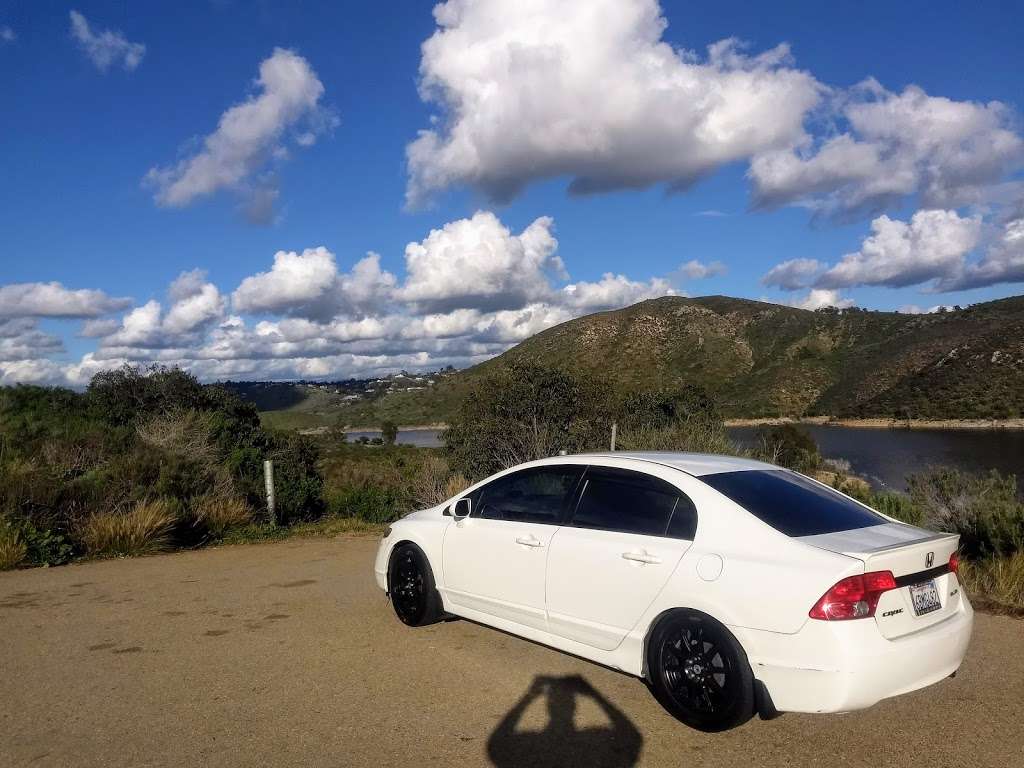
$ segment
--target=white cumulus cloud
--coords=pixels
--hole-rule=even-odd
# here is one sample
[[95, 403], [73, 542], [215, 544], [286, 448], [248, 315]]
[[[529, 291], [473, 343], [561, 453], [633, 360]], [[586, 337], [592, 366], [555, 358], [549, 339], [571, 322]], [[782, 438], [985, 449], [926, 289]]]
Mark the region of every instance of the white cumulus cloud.
[[983, 257], [976, 263], [968, 264], [961, 273], [942, 280], [938, 286], [940, 290], [951, 290], [981, 287], [999, 283], [1024, 283], [1024, 215], [1005, 222], [1001, 227], [997, 237], [989, 246]]
[[0, 362], [28, 360], [63, 353], [64, 346], [60, 338], [52, 334], [41, 331], [35, 318], [13, 318], [9, 319], [0, 319]]
[[236, 312], [261, 313], [279, 313], [324, 320], [343, 312], [367, 314], [383, 311], [396, 282], [395, 276], [381, 268], [379, 254], [371, 253], [356, 263], [348, 274], [338, 271], [335, 255], [324, 246], [297, 251], [280, 251], [275, 254], [271, 270], [245, 278], [232, 295], [232, 305]]
[[222, 317], [226, 307], [226, 302], [215, 285], [205, 280], [207, 273], [198, 269], [181, 274], [171, 285], [168, 292], [173, 303], [163, 321], [163, 328], [168, 333], [177, 335], [191, 332]]
[[100, 290], [84, 289], [67, 289], [60, 282], [39, 283], [41, 282], [0, 285], [0, 317], [40, 317], [93, 318], [125, 308], [131, 304], [131, 299], [112, 297]]
[[508, 201], [530, 182], [551, 177], [571, 177], [570, 191], [584, 193], [663, 184], [682, 189], [722, 165], [770, 150], [787, 148], [804, 139], [803, 117], [818, 102], [822, 89], [813, 77], [790, 66], [787, 46], [748, 56], [737, 41], [728, 39], [709, 46], [706, 56], [673, 48], [661, 38], [667, 24], [656, 0], [450, 0], [433, 9], [438, 28], [422, 47], [420, 91], [424, 99], [439, 106], [442, 118], [408, 145], [408, 204], [421, 206], [434, 192], [454, 184], [469, 184], [497, 202]]
[[306, 126], [296, 138], [297, 145], [308, 146], [316, 134], [333, 126], [333, 118], [319, 103], [325, 88], [307, 60], [293, 51], [277, 48], [270, 57], [261, 62], [256, 85], [258, 92], [224, 112], [215, 131], [204, 138], [199, 151], [172, 166], [151, 168], [144, 180], [155, 188], [155, 200], [161, 206], [184, 207], [196, 199], [224, 189], [234, 190], [247, 198], [243, 208], [251, 220], [268, 220], [277, 193], [272, 175], [260, 174], [273, 160], [287, 155], [283, 140], [288, 129]]
[[686, 262], [680, 265], [674, 273], [681, 279], [689, 280], [704, 279], [725, 274], [727, 270], [726, 266], [720, 261], [713, 261], [709, 263], [705, 263], [694, 259]]
[[815, 310], [827, 307], [833, 307], [841, 309], [854, 306], [855, 302], [851, 299], [842, 297], [838, 290], [822, 289], [811, 289], [805, 296], [785, 302], [790, 306], [810, 310]]
[[293, 251], [278, 251], [275, 255], [271, 270], [245, 278], [232, 295], [232, 303], [236, 312], [275, 312], [288, 310], [318, 302], [333, 288], [337, 275], [337, 268], [334, 255], [323, 246], [304, 250], [301, 254]]
[[1000, 102], [979, 103], [932, 96], [913, 84], [898, 94], [887, 90], [871, 79], [847, 92], [837, 92], [839, 131], [786, 148], [763, 152], [754, 158], [749, 171], [756, 206], [769, 207], [797, 203], [840, 218], [878, 212], [916, 195], [925, 208], [953, 208], [986, 200], [1004, 179], [1024, 162], [1024, 140], [1015, 132], [1012, 111]]
[[80, 12], [71, 9], [70, 14], [71, 34], [81, 49], [100, 72], [106, 72], [117, 63], [127, 71], [132, 71], [141, 63], [146, 51], [146, 45], [128, 41], [122, 33], [108, 29], [102, 30], [93, 30], [88, 21]]
[[[881, 215], [872, 221], [870, 234], [865, 237], [857, 251], [848, 253], [831, 266], [815, 259], [792, 259], [774, 266], [762, 279], [762, 284], [790, 291], [812, 287], [827, 290], [869, 285], [897, 288], [916, 286], [929, 293], [971, 289], [1005, 283], [1024, 282], [1024, 216], [1010, 214], [1000, 223], [986, 223], [980, 214], [969, 216], [961, 215], [954, 210], [918, 210], [907, 222]], [[908, 313], [921, 312], [921, 308], [909, 303], [900, 310]]]
[[556, 253], [558, 243], [553, 234], [553, 220], [549, 217], [539, 217], [519, 234], [514, 234], [493, 213], [480, 211], [468, 219], [461, 219], [434, 230], [422, 241], [407, 244], [405, 252], [407, 281], [398, 291], [398, 297], [429, 311], [447, 310], [466, 307], [496, 309], [519, 307], [528, 302], [547, 298], [551, 292], [550, 278], [565, 276], [564, 265]]
[[[96, 339], [96, 349], [74, 364], [47, 359], [61, 354], [60, 340], [38, 332], [33, 316], [23, 314], [0, 322], [0, 379], [82, 386], [96, 371], [128, 363], [178, 365], [203, 378], [287, 378], [369, 376], [400, 369], [417, 370], [474, 365], [541, 331], [578, 316], [677, 292], [666, 278], [637, 279], [609, 272], [596, 280], [571, 280], [558, 252], [551, 218], [541, 216], [516, 234], [489, 211], [451, 222], [407, 246], [404, 280], [383, 269], [380, 255], [371, 252], [345, 271], [326, 247], [276, 252], [268, 269], [243, 279], [228, 300], [202, 269], [183, 272], [169, 285], [164, 302], [155, 298], [128, 310], [118, 319], [89, 315], [78, 336]], [[693, 262], [687, 271], [693, 279], [718, 270], [721, 265]]]
[[777, 287], [788, 291], [797, 290], [808, 286], [819, 273], [825, 268], [824, 264], [815, 259], [800, 258], [785, 261], [773, 267], [763, 277], [761, 281], [763, 285]]
[[980, 217], [961, 217], [955, 211], [923, 210], [915, 213], [908, 223], [884, 215], [873, 220], [871, 226], [872, 234], [865, 238], [859, 251], [844, 255], [841, 260], [817, 278], [815, 285], [820, 288], [840, 288], [858, 285], [878, 285], [897, 287], [920, 284], [932, 280], [948, 280], [962, 270], [965, 258], [978, 244], [981, 228]]
[[593, 311], [610, 309], [625, 306], [649, 299], [678, 293], [670, 286], [669, 280], [661, 278], [652, 278], [647, 281], [632, 280], [621, 274], [606, 273], [597, 282], [579, 282], [567, 285], [562, 289], [559, 303], [578, 311]]

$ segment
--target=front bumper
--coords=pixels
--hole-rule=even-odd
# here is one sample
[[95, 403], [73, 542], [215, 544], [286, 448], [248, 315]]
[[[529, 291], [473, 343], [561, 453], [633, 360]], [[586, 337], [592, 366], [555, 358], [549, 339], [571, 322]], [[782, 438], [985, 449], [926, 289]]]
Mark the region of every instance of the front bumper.
[[755, 677], [764, 683], [778, 711], [809, 712], [843, 712], [866, 708], [883, 699], [907, 693], [941, 681], [959, 669], [966, 652], [973, 628], [973, 609], [964, 597], [957, 611], [939, 623], [905, 636], [889, 640], [881, 635], [874, 620], [831, 622], [809, 620], [799, 632], [789, 635], [734, 628], [734, 632], [745, 646]]
[[382, 590], [387, 591], [387, 570], [392, 544], [388, 537], [381, 541], [375, 558], [374, 569], [374, 576], [378, 587]]

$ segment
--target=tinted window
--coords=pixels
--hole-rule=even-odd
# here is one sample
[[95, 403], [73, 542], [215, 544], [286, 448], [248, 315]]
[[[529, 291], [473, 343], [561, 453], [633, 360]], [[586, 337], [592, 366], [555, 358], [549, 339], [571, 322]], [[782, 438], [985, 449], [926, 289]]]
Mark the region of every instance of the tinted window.
[[719, 491], [769, 525], [783, 533], [796, 537], [836, 532], [883, 524], [886, 520], [839, 493], [795, 473], [782, 470], [759, 471], [730, 472], [701, 476], [702, 481]]
[[640, 473], [591, 471], [587, 476], [583, 493], [572, 519], [572, 526], [649, 535], [670, 536], [692, 540], [696, 526], [696, 512], [691, 501], [667, 483]]
[[474, 510], [473, 515], [488, 519], [557, 524], [560, 520], [566, 498], [572, 491], [582, 471], [582, 467], [554, 467], [525, 470], [498, 479], [483, 488], [478, 504], [479, 512]]

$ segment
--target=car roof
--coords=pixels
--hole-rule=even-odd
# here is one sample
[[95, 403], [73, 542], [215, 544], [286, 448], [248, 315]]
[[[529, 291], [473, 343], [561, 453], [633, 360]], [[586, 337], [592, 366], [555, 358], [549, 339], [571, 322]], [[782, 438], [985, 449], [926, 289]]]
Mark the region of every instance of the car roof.
[[768, 463], [746, 458], [725, 455], [702, 453], [672, 452], [640, 452], [614, 451], [571, 455], [567, 456], [551, 457], [548, 461], [556, 461], [560, 459], [571, 459], [575, 460], [593, 458], [621, 460], [633, 460], [659, 464], [677, 469], [694, 476], [698, 476], [737, 471], [762, 470], [779, 470], [777, 466]]

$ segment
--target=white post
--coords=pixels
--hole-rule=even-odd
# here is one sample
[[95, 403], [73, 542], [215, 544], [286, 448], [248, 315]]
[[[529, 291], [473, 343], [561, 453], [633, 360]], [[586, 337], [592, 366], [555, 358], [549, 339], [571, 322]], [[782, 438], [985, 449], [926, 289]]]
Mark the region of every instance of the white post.
[[613, 453], [616, 448], [617, 422], [613, 422], [611, 429], [611, 438], [610, 449]]
[[273, 465], [272, 460], [264, 460], [265, 485], [267, 500], [267, 505], [270, 522], [272, 526], [276, 526], [277, 522], [275, 506], [275, 499]]

